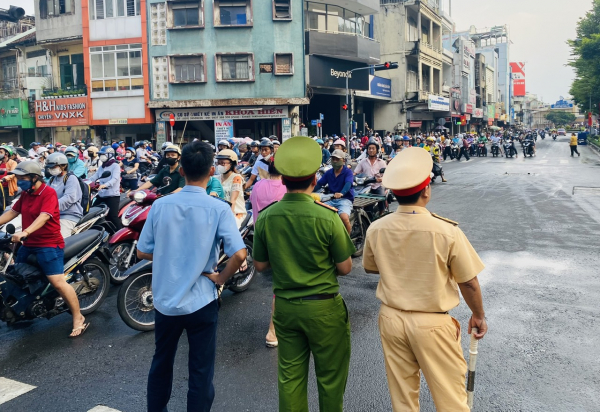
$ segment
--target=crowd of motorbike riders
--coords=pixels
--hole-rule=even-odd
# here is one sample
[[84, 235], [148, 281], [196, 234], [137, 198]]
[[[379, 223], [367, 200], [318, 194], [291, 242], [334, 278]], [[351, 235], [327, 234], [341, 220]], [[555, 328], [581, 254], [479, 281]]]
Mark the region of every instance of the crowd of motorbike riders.
[[[31, 200], [48, 185], [57, 193], [50, 203], [58, 201], [59, 218], [56, 227], [64, 240], [77, 232], [91, 206], [105, 205], [107, 224], [112, 225], [111, 234], [115, 234], [122, 226], [124, 210], [154, 192], [154, 198], [177, 192], [186, 184], [179, 171], [180, 146], [167, 142], [155, 152], [148, 141], [141, 141], [129, 148], [123, 141], [103, 142], [102, 147], [78, 141], [69, 145], [31, 143], [29, 150], [9, 144], [0, 146], [0, 206], [11, 218], [21, 213], [23, 217], [22, 231], [13, 235], [13, 243], [32, 236], [29, 232], [40, 230], [49, 218], [26, 217], [23, 207], [33, 204]], [[354, 243], [364, 239], [366, 230], [360, 220], [358, 233], [354, 228], [357, 221], [352, 212], [356, 193], [374, 195], [373, 211], [366, 219], [371, 221], [384, 214], [388, 203], [386, 190], [381, 184], [387, 163], [405, 148], [418, 146], [429, 152], [434, 162], [432, 173], [446, 183], [441, 163], [450, 160], [468, 160], [474, 156], [487, 156], [489, 150], [493, 156], [518, 157], [516, 142], [520, 143], [524, 156], [534, 156], [538, 134], [544, 139], [546, 130], [521, 132], [509, 131], [478, 134], [470, 133], [449, 136], [443, 133], [391, 135], [381, 136], [377, 133], [366, 135], [312, 137], [322, 148], [322, 162], [315, 197], [336, 208]], [[240, 228], [255, 221], [261, 210], [282, 198], [286, 191], [273, 161], [280, 143], [276, 135], [256, 140], [244, 137], [217, 141], [215, 162], [207, 188], [207, 193], [228, 202]], [[73, 337], [81, 335], [89, 325], [78, 311], [77, 300], [62, 283], [56, 282], [55, 288], [67, 303], [73, 315]], [[26, 260], [25, 253], [38, 254], [38, 262], [43, 263], [42, 254], [48, 252], [47, 247], [21, 247], [15, 262]], [[272, 321], [266, 339], [267, 347], [278, 346]], [[23, 192], [27, 193], [27, 204], [22, 197], [10, 208], [11, 203]], [[46, 276], [63, 273], [62, 265]], [[34, 205], [40, 216], [44, 214], [44, 206]], [[134, 243], [124, 254], [132, 258]], [[9, 217], [1, 216], [0, 223], [7, 223]], [[329, 196], [323, 196], [324, 187]]]

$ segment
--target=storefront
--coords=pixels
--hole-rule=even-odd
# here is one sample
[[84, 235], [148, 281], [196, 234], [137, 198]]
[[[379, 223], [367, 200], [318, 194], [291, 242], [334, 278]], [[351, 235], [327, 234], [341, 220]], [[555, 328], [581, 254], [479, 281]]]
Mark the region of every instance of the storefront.
[[[282, 142], [291, 136], [291, 121], [290, 116], [293, 106], [267, 106], [263, 107], [233, 107], [205, 108], [159, 109], [155, 110], [156, 120], [157, 144], [162, 144], [163, 139], [171, 141], [186, 143], [194, 139], [207, 140], [212, 143], [232, 137], [249, 137], [256, 140], [273, 135], [277, 136]], [[171, 128], [169, 121], [172, 114], [175, 120], [175, 126]]]
[[61, 98], [57, 98], [36, 100], [34, 104], [35, 110], [35, 119], [38, 132], [38, 140], [56, 143], [69, 144], [77, 140], [88, 141], [92, 141], [93, 137], [92, 131], [88, 125], [89, 120], [88, 99], [84, 95], [83, 97]]
[[21, 143], [25, 146], [33, 142], [35, 134], [35, 120], [30, 115], [28, 101], [16, 98], [10, 99], [0, 100], [0, 143], [5, 143], [12, 142], [16, 145]]

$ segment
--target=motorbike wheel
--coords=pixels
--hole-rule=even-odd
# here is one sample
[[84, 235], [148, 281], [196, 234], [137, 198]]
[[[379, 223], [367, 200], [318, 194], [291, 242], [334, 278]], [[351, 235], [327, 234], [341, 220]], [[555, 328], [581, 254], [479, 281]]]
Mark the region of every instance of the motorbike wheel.
[[123, 283], [127, 278], [124, 273], [138, 261], [135, 250], [128, 265], [124, 264], [133, 247], [133, 242], [121, 242], [123, 243], [118, 243], [110, 247], [110, 280], [112, 284], [119, 285]]
[[247, 251], [247, 259], [246, 257], [247, 268], [239, 278], [232, 284], [227, 287], [230, 290], [235, 293], [240, 293], [248, 289], [250, 283], [254, 277], [256, 270], [254, 265], [252, 256], [253, 252], [252, 243], [248, 239], [244, 239]]
[[[83, 315], [86, 315], [96, 311], [108, 294], [110, 281], [109, 271], [105, 264], [97, 258], [94, 257], [86, 261], [78, 271], [86, 273], [89, 278], [89, 284], [86, 284], [84, 279], [69, 284], [77, 291], [80, 286], [84, 287], [78, 294], [78, 298], [80, 306], [80, 310]], [[90, 286], [95, 287], [95, 290], [90, 289]], [[84, 292], [88, 288], [89, 292]]]
[[152, 288], [152, 272], [143, 272], [127, 278], [120, 288], [117, 300], [118, 312], [122, 320], [131, 328], [142, 332], [154, 330], [155, 326], [155, 319]]
[[366, 219], [362, 219], [362, 229], [359, 221], [355, 216], [354, 220], [351, 220], [351, 240], [355, 247], [356, 251], [351, 257], [360, 257], [363, 253], [366, 234], [369, 224]]

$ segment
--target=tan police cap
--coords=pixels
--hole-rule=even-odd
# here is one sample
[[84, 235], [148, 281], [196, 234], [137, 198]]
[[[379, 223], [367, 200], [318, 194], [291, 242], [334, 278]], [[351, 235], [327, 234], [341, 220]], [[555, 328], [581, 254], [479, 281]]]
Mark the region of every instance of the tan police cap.
[[431, 173], [433, 166], [433, 162], [430, 153], [419, 147], [412, 147], [405, 149], [397, 155], [394, 158], [389, 164], [384, 174], [382, 184], [393, 192], [396, 196], [408, 196], [417, 193], [426, 187], [431, 182]]
[[345, 152], [339, 149], [337, 149], [332, 152], [331, 157], [335, 157], [341, 159], [345, 159]]
[[320, 167], [322, 158], [322, 152], [318, 143], [308, 137], [302, 136], [296, 136], [287, 140], [281, 145], [276, 154], [274, 160], [275, 166], [282, 176], [286, 177], [289, 180], [305, 180], [313, 176]]

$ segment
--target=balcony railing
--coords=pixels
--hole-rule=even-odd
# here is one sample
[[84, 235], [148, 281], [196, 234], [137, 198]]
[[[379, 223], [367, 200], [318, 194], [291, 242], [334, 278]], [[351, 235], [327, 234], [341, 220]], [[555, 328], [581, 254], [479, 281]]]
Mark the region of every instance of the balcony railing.
[[[426, 5], [438, 14], [439, 14], [440, 9], [439, 0], [421, 0], [420, 2]], [[408, 2], [413, 0], [380, 0], [380, 5], [399, 4]]]
[[88, 93], [86, 84], [74, 87], [56, 88], [44, 89], [42, 95], [42, 99], [61, 98], [77, 97], [82, 96], [87, 96]]

